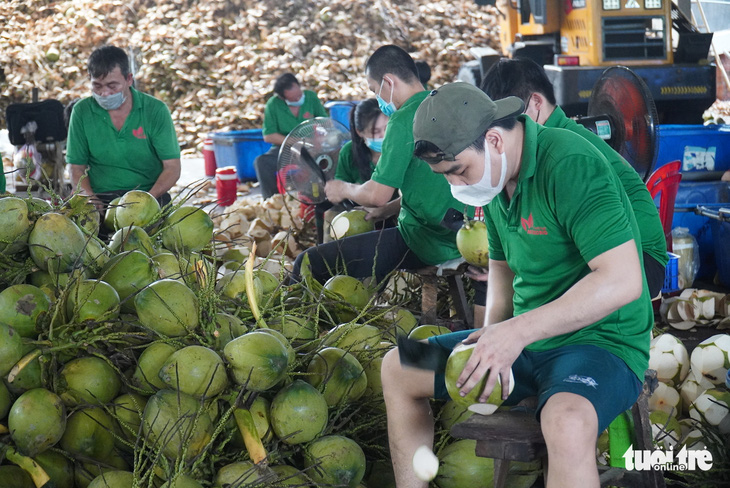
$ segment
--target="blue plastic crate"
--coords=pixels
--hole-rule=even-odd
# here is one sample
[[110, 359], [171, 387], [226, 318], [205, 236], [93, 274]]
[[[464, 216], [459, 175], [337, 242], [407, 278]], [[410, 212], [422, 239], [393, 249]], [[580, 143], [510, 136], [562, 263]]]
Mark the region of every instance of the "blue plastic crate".
[[715, 246], [711, 224], [711, 218], [695, 214], [694, 209], [699, 205], [718, 206], [718, 204], [727, 203], [730, 207], [730, 183], [721, 181], [710, 181], [706, 182], [694, 181], [681, 181], [675, 203], [675, 210], [672, 222], [672, 228], [683, 227], [689, 229], [689, 233], [693, 235], [698, 242], [700, 259], [700, 267], [696, 279], [705, 280], [712, 280], [717, 269], [715, 255]]
[[270, 149], [271, 145], [263, 140], [262, 128], [236, 131], [211, 133], [208, 137], [212, 139], [216, 163], [218, 167], [235, 166], [239, 181], [249, 181], [257, 179], [254, 164], [256, 158]]
[[678, 280], [679, 276], [678, 269], [678, 263], [679, 255], [669, 252], [668, 251], [669, 260], [665, 269], [665, 280], [661, 292], [666, 294], [675, 292], [679, 290], [679, 284]]
[[350, 128], [350, 114], [351, 112], [359, 102], [347, 101], [332, 101], [325, 103], [324, 107], [329, 111], [331, 118], [341, 123], [349, 130]]
[[730, 125], [659, 125], [657, 129], [657, 156], [655, 166], [657, 168], [675, 160], [682, 161], [682, 173], [695, 172], [723, 172], [730, 169]]

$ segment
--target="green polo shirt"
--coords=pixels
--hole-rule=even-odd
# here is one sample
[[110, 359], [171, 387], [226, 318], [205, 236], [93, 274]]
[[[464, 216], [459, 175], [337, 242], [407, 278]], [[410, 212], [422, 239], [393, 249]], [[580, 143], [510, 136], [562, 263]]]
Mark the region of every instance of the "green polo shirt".
[[619, 178], [633, 208], [641, 236], [642, 250], [664, 266], [668, 263], [668, 259], [665, 236], [657, 208], [646, 186], [642, 181], [638, 174], [619, 153], [614, 150], [600, 137], [582, 125], [567, 117], [561, 107], [557, 107], [545, 123], [545, 127], [555, 127], [567, 129], [580, 135], [591, 143], [607, 160]]
[[90, 185], [94, 193], [137, 189], [149, 191], [157, 180], [163, 169], [162, 161], [180, 158], [180, 150], [170, 112], [162, 101], [132, 88], [133, 106], [121, 130], [117, 131], [108, 112], [91, 97], [79, 101], [73, 108], [68, 132], [66, 162], [75, 165], [87, 165]]
[[455, 233], [439, 225], [449, 208], [461, 209], [465, 207], [452, 196], [448, 182], [442, 175], [434, 173], [425, 162], [413, 156], [414, 145], [413, 136], [413, 119], [419, 105], [429, 92], [422, 91], [408, 99], [389, 119], [386, 128], [381, 156], [371, 179], [377, 182], [401, 190], [401, 209], [399, 214], [397, 227], [409, 248], [425, 263], [431, 265], [439, 264], [460, 256], [455, 241]]
[[[362, 179], [359, 169], [355, 163], [352, 150], [352, 141], [348, 141], [341, 149], [339, 155], [337, 167], [335, 173], [335, 179], [336, 179], [356, 184], [363, 184], [366, 180]], [[374, 172], [375, 164], [370, 160], [370, 170]]]
[[[630, 203], [617, 176], [605, 159], [587, 140], [567, 130], [539, 126], [524, 115], [519, 118], [526, 125], [519, 179], [511, 201], [501, 192], [485, 209], [491, 259], [505, 260], [515, 274], [513, 303], [516, 316], [556, 300], [590, 272], [587, 262], [595, 257], [632, 239], [638, 241], [639, 233]], [[644, 279], [644, 291], [641, 297], [595, 323], [570, 333], [538, 341], [528, 346], [527, 350], [542, 351], [572, 344], [591, 344], [605, 349], [624, 360], [640, 379], [647, 367], [653, 317], [647, 286]]]
[[317, 96], [313, 91], [303, 90], [305, 100], [303, 104], [299, 109], [298, 115], [294, 116], [290, 108], [283, 99], [275, 95], [268, 100], [265, 106], [263, 128], [262, 132], [264, 136], [277, 133], [286, 136], [298, 125], [305, 120], [317, 117], [329, 117], [328, 113], [321, 103]]

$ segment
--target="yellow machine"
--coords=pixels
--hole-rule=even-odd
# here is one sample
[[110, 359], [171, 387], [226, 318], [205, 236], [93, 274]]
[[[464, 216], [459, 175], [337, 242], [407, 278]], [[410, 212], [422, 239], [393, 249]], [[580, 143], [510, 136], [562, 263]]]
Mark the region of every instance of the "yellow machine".
[[[700, 33], [672, 0], [475, 0], [479, 4], [495, 5], [499, 11], [499, 36], [503, 56], [528, 57], [543, 65], [555, 88], [558, 102], [569, 115], [583, 115], [593, 86], [607, 66], [627, 65], [648, 85], [657, 107], [661, 123], [702, 123], [702, 112], [715, 101], [715, 67], [707, 61], [712, 34]], [[480, 65], [482, 75], [490, 63], [482, 59]]]

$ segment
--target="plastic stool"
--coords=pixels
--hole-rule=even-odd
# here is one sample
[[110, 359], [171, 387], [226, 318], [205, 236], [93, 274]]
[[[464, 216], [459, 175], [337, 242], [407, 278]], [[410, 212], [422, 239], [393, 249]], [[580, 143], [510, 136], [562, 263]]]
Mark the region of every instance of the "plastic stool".
[[674, 211], [675, 202], [682, 175], [680, 171], [681, 165], [681, 161], [677, 160], [669, 163], [659, 168], [651, 175], [646, 184], [652, 198], [655, 198], [657, 194], [661, 193], [659, 204], [659, 213], [667, 245], [667, 249], [672, 249], [671, 229]]

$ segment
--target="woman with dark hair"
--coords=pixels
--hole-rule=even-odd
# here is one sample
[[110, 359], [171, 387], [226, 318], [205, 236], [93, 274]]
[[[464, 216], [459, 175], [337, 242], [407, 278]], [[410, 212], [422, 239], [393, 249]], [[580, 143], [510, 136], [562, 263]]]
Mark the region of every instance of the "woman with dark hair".
[[[380, 109], [377, 100], [373, 98], [362, 101], [351, 110], [349, 118], [350, 124], [351, 140], [344, 145], [340, 151], [334, 179], [356, 184], [362, 184], [369, 180], [381, 155], [382, 144], [388, 119]], [[398, 213], [400, 206], [396, 200], [397, 192], [395, 192], [393, 201], [381, 208], [368, 208], [368, 220], [384, 221], [376, 224], [376, 228], [395, 226], [395, 220], [388, 218]], [[337, 204], [325, 214], [325, 220], [329, 223], [336, 214], [344, 210], [344, 206]], [[329, 241], [329, 230], [325, 234], [325, 241]]]
[[305, 120], [317, 117], [329, 117], [328, 113], [318, 98], [315, 92], [302, 89], [296, 77], [291, 73], [284, 73], [276, 79], [273, 90], [274, 94], [267, 102], [265, 108], [263, 126], [263, 140], [273, 145], [268, 152], [257, 157], [254, 162], [255, 171], [259, 182], [263, 199], [268, 198], [278, 192], [276, 178], [278, 155], [280, 147], [291, 130]]

